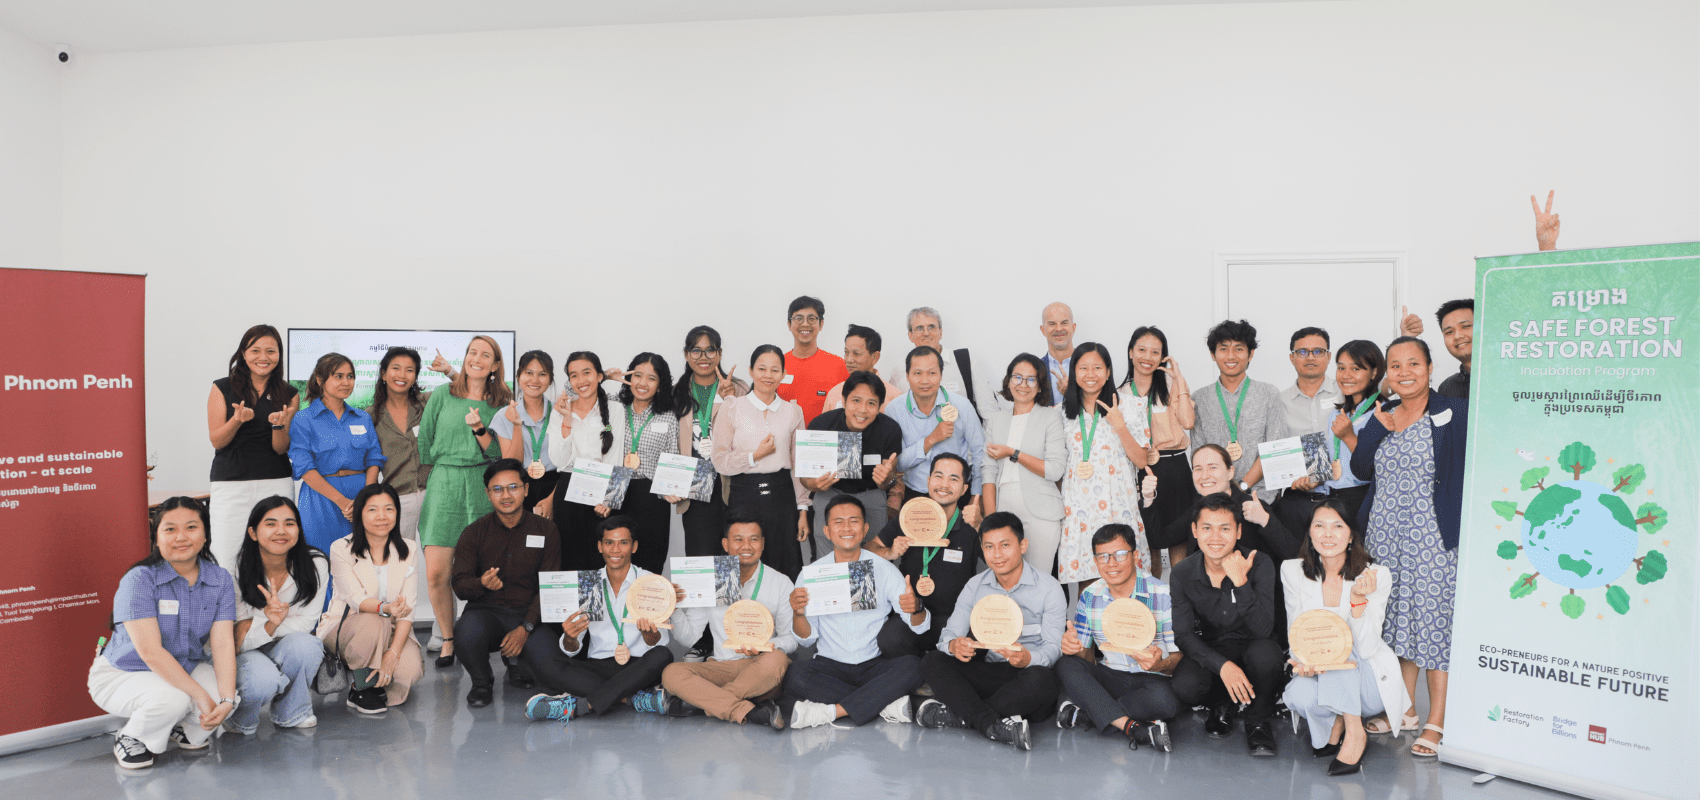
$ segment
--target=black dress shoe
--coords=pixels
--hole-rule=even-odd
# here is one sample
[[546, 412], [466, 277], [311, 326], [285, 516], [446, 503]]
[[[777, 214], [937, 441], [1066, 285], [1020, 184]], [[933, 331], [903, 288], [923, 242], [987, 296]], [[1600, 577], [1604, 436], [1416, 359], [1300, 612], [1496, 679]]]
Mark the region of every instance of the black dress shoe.
[[470, 708], [480, 708], [488, 706], [493, 702], [493, 691], [491, 686], [474, 686], [469, 692], [467, 696], [467, 703]]
[[746, 715], [743, 721], [746, 725], [766, 726], [776, 731], [784, 730], [785, 722], [782, 709], [773, 700], [766, 700], [759, 703], [750, 711]]
[[1269, 720], [1260, 720], [1246, 724], [1246, 738], [1248, 753], [1255, 757], [1274, 757], [1276, 753], [1276, 743], [1271, 724]]
[[1339, 752], [1341, 748], [1340, 743], [1330, 743], [1318, 748], [1313, 748], [1313, 757], [1318, 758], [1333, 756]]
[[524, 690], [529, 690], [535, 688], [535, 682], [531, 677], [515, 670], [510, 669], [507, 674], [507, 685]]
[[1338, 776], [1354, 774], [1360, 772], [1362, 756], [1360, 756], [1359, 762], [1352, 764], [1346, 764], [1342, 762], [1337, 758], [1333, 759], [1330, 764], [1327, 771], [1330, 776]]
[[1231, 733], [1233, 716], [1232, 709], [1229, 705], [1221, 705], [1213, 708], [1209, 711], [1205, 721], [1205, 731], [1211, 738], [1222, 738], [1227, 736]]

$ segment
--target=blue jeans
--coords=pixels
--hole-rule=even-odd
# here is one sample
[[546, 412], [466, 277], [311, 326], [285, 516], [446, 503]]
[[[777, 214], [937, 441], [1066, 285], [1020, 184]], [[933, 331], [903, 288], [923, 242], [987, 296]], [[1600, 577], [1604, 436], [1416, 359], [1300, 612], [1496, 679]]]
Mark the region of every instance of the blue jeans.
[[[294, 727], [314, 715], [310, 685], [325, 654], [322, 642], [314, 634], [299, 632], [288, 634], [259, 648], [239, 654], [237, 684], [242, 703], [230, 716], [225, 725], [233, 732], [250, 735], [257, 730], [261, 708], [271, 702], [273, 722], [279, 727]], [[261, 618], [253, 624], [264, 624]]]

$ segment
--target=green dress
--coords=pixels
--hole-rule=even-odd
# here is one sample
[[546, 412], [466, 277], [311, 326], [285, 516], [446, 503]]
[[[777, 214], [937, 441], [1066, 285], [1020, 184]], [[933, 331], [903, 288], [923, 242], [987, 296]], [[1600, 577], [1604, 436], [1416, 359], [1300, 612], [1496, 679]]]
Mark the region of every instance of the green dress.
[[421, 464], [431, 466], [429, 479], [419, 518], [419, 534], [422, 545], [455, 547], [464, 528], [493, 510], [483, 484], [483, 472], [489, 462], [500, 457], [499, 443], [493, 435], [490, 446], [482, 451], [465, 420], [468, 409], [477, 408], [486, 426], [499, 410], [482, 401], [455, 397], [446, 388], [432, 392], [420, 420], [417, 437]]

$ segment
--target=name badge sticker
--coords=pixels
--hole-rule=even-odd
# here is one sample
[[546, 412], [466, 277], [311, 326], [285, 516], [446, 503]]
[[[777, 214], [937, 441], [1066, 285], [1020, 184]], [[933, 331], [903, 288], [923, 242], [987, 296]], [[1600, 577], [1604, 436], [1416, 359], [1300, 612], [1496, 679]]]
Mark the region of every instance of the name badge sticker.
[[540, 548], [544, 547], [544, 536], [540, 535], [527, 535], [526, 540], [526, 546], [529, 548]]
[[876, 454], [864, 454], [863, 459], [864, 466], [876, 466], [880, 464], [882, 460], [880, 456]]
[[960, 550], [947, 549], [943, 551], [944, 561], [950, 563], [962, 563], [964, 555]]
[[363, 435], [367, 432], [366, 426], [356, 424], [354, 425], [350, 425], [348, 429], [351, 434], [356, 436]]
[[158, 601], [158, 613], [161, 615], [178, 615], [180, 603], [178, 600], [170, 600], [162, 599]]

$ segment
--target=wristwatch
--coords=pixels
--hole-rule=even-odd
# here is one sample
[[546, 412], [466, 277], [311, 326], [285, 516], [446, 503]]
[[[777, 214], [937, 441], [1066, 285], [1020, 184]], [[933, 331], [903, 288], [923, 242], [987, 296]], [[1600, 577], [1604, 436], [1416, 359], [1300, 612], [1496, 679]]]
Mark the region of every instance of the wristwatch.
[[1014, 450], [1010, 456], [1008, 456], [1008, 460], [1014, 463], [1019, 463], [1019, 456], [1021, 455], [1021, 451], [1017, 449], [1018, 450]]
[[530, 622], [529, 621], [524, 623], [524, 629], [528, 634], [532, 632], [536, 627], [536, 623]]
[[482, 426], [471, 430], [475, 437], [487, 435], [489, 428], [486, 426]]
[[238, 693], [233, 696], [226, 698], [220, 698], [215, 705], [219, 704], [228, 703], [232, 706], [233, 711], [240, 706], [240, 694]]
[[381, 618], [390, 618], [391, 614], [386, 610], [385, 611], [386, 602], [380, 602], [378, 613]]

